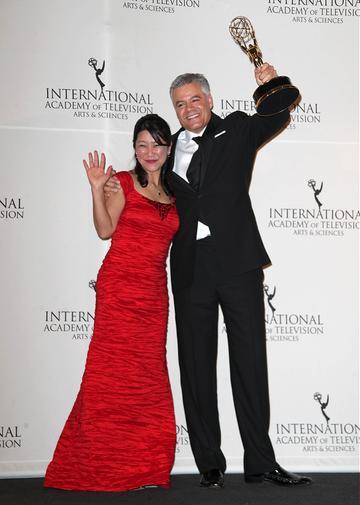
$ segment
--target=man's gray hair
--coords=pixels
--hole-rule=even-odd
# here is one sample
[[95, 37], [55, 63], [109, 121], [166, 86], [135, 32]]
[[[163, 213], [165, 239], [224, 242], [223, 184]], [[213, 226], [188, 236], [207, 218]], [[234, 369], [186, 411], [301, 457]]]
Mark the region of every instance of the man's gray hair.
[[206, 95], [210, 95], [210, 86], [208, 81], [203, 74], [197, 73], [187, 73], [179, 75], [175, 78], [170, 87], [170, 96], [172, 97], [173, 92], [175, 89], [187, 84], [194, 82], [196, 82], [200, 85], [202, 90]]

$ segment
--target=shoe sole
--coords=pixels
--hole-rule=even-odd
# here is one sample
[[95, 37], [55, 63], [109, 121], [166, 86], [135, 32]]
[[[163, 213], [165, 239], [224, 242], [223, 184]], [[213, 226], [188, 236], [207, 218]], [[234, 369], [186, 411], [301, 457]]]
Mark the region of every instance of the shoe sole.
[[224, 487], [224, 480], [222, 479], [218, 482], [200, 481], [200, 486], [205, 488], [209, 488], [220, 489]]

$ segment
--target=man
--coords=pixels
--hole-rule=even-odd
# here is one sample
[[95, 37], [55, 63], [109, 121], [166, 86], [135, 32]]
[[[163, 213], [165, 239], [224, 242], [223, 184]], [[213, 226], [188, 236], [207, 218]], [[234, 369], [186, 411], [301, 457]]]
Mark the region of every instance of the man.
[[[213, 103], [208, 82], [202, 74], [182, 74], [175, 79], [170, 88], [170, 94], [181, 128], [174, 136], [166, 177], [168, 186], [174, 194], [180, 218], [180, 226], [171, 250], [171, 274], [174, 299], [183, 400], [191, 446], [201, 477], [200, 484], [205, 487], [216, 488], [223, 487], [226, 461], [220, 447], [221, 439], [217, 402], [217, 384], [216, 371], [218, 328], [218, 307], [222, 308], [228, 339], [232, 390], [237, 418], [244, 449], [244, 465], [245, 481], [251, 483], [265, 481], [288, 486], [311, 483], [311, 479], [288, 472], [277, 464], [268, 432], [269, 424], [269, 408], [262, 267], [270, 263], [259, 233], [248, 192], [254, 162], [257, 150], [285, 127], [289, 120], [289, 112], [285, 111], [270, 117], [248, 116], [238, 110], [223, 119], [212, 113]], [[266, 63], [254, 70], [257, 85], [263, 84], [277, 75], [273, 67]]]
[[[218, 306], [222, 309], [228, 337], [232, 390], [237, 418], [244, 449], [245, 482], [260, 482], [267, 481], [283, 485], [309, 484], [311, 479], [285, 471], [276, 462], [271, 442], [268, 435], [269, 411], [262, 267], [270, 262], [259, 233], [248, 192], [256, 150], [285, 127], [289, 120], [288, 110], [271, 117], [250, 116], [238, 111], [223, 119], [212, 113], [213, 101], [207, 80], [200, 74], [183, 74], [175, 79], [170, 88], [170, 94], [181, 128], [174, 136], [167, 177], [168, 184], [175, 196], [181, 224], [171, 250], [171, 274], [175, 308], [183, 400], [190, 440], [196, 463], [202, 476], [200, 483], [206, 487], [220, 487], [224, 486], [225, 458], [220, 448], [221, 436], [218, 415], [216, 365], [217, 354]], [[254, 74], [259, 86], [277, 75], [273, 67], [264, 63]]]

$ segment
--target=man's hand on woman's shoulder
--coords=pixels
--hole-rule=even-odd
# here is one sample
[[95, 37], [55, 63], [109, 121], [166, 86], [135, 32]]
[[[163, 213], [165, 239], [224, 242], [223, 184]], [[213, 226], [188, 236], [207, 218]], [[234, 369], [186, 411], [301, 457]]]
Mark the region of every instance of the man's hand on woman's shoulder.
[[116, 172], [115, 170], [112, 170], [112, 176], [109, 178], [104, 187], [105, 196], [107, 197], [111, 195], [112, 193], [116, 193], [121, 190], [121, 186], [119, 181], [117, 177], [115, 176]]

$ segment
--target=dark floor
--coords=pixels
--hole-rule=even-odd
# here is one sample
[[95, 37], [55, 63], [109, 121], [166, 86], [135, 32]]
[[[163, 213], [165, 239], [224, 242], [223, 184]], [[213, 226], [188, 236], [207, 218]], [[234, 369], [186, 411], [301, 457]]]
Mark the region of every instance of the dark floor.
[[200, 488], [198, 475], [172, 475], [172, 488], [167, 490], [157, 488], [120, 493], [87, 492], [64, 491], [52, 489], [43, 489], [42, 484], [42, 479], [0, 479], [0, 505], [128, 505], [226, 505], [359, 505], [360, 501], [359, 484], [359, 474], [343, 473], [339, 474], [329, 473], [310, 474], [314, 481], [313, 485], [294, 488], [283, 488], [270, 483], [254, 484], [245, 484], [241, 474], [227, 474], [225, 488], [220, 490]]

